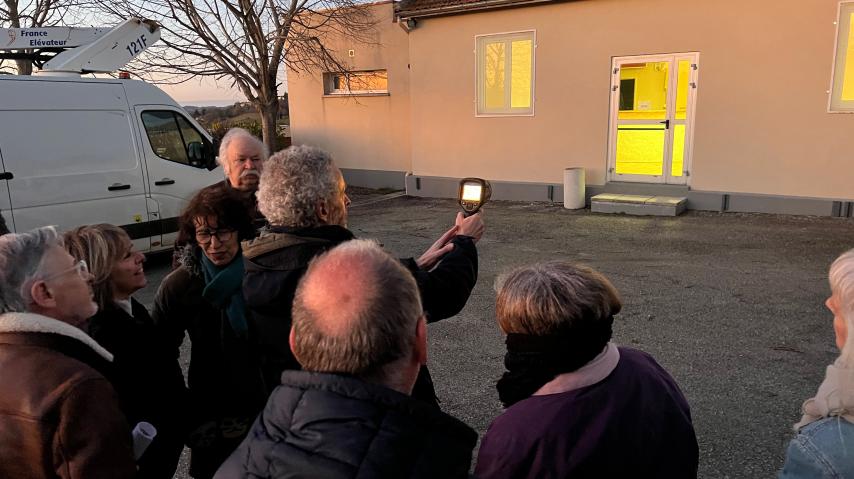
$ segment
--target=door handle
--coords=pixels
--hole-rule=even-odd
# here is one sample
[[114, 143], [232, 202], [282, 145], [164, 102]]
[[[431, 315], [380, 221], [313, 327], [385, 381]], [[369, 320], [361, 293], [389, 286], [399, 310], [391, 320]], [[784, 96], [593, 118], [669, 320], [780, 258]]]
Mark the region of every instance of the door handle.
[[170, 185], [175, 184], [175, 180], [168, 178], [164, 178], [154, 183], [157, 186]]
[[123, 184], [115, 183], [113, 185], [109, 186], [108, 187], [108, 191], [110, 191], [127, 190], [131, 188], [131, 185], [127, 184]]
[[14, 175], [10, 172], [2, 172], [4, 173], [0, 173], [0, 180], [10, 180], [14, 178]]
[[664, 124], [666, 130], [669, 129], [670, 124], [670, 120], [669, 119], [661, 122], [658, 123], [663, 124]]

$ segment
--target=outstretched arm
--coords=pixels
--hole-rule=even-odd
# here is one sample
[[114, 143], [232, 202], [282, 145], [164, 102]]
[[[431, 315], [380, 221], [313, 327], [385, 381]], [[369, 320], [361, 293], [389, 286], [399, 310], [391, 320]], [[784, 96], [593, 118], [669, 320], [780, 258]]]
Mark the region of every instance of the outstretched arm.
[[478, 269], [478, 258], [475, 243], [482, 237], [485, 227], [480, 213], [466, 218], [458, 212], [455, 225], [445, 233], [417, 260], [404, 260], [404, 264], [411, 270], [418, 284], [424, 309], [429, 323], [453, 316], [460, 312], [465, 305], [477, 281]]

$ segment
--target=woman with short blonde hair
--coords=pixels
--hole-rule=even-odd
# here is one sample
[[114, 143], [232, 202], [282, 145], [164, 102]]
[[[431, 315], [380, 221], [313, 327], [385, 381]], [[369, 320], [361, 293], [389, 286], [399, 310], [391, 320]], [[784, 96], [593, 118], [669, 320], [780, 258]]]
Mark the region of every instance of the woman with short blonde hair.
[[93, 291], [99, 312], [89, 320], [88, 331], [92, 338], [114, 355], [114, 374], [108, 377], [119, 396], [126, 417], [132, 429], [138, 422], [148, 422], [157, 429], [157, 436], [138, 461], [140, 478], [170, 478], [174, 475], [183, 446], [183, 425], [185, 389], [177, 356], [170, 355], [166, 336], [160, 333], [145, 307], [131, 296], [147, 285], [143, 264], [145, 260], [143, 254], [135, 250], [131, 239], [123, 229], [110, 224], [96, 224], [77, 227], [64, 234], [64, 247], [74, 258], [85, 261], [93, 278]]
[[497, 320], [506, 337], [505, 372], [497, 384], [498, 393], [507, 410], [490, 425], [480, 446], [475, 473], [481, 479], [559, 477], [697, 477], [698, 448], [687, 402], [672, 377], [648, 354], [634, 349], [616, 346], [611, 340], [614, 317], [623, 308], [618, 292], [605, 276], [589, 268], [560, 260], [517, 268], [498, 280], [496, 307]]
[[[93, 274], [92, 287], [100, 311], [109, 306], [115, 301], [114, 290], [125, 285], [116, 285], [112, 274], [114, 266], [124, 259], [125, 254], [131, 256], [131, 251], [128, 247], [130, 239], [124, 230], [111, 224], [97, 224], [80, 226], [69, 231], [64, 234], [64, 244], [66, 249], [73, 257], [86, 261], [91, 274]], [[139, 277], [135, 285], [128, 287], [133, 290], [136, 286], [145, 287], [146, 281], [144, 274]], [[122, 299], [129, 299], [130, 295], [125, 291], [118, 291]], [[133, 262], [142, 257], [141, 253], [134, 253]]]

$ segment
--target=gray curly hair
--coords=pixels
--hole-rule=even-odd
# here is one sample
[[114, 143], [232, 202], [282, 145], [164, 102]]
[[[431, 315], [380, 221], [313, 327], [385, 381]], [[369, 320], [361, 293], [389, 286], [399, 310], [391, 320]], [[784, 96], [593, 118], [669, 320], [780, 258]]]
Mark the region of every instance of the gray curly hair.
[[338, 179], [335, 166], [330, 155], [319, 148], [303, 145], [290, 147], [271, 156], [265, 163], [260, 179], [260, 184], [257, 196], [259, 209], [272, 226], [285, 226], [298, 228], [317, 226], [319, 222], [316, 209], [316, 205], [319, 200], [328, 200], [336, 193], [338, 186]]
[[32, 301], [28, 287], [40, 275], [43, 257], [51, 246], [63, 246], [62, 239], [53, 226], [47, 226], [19, 234], [8, 234], [0, 237], [0, 314], [12, 312], [27, 312]]
[[228, 130], [221, 140], [218, 155], [216, 159], [217, 163], [223, 167], [223, 171], [227, 174], [230, 166], [229, 162], [225, 160], [228, 149], [232, 141], [238, 138], [244, 138], [256, 144], [260, 150], [262, 157], [261, 159], [264, 160], [270, 155], [266, 145], [248, 131], [242, 128], [236, 127]]

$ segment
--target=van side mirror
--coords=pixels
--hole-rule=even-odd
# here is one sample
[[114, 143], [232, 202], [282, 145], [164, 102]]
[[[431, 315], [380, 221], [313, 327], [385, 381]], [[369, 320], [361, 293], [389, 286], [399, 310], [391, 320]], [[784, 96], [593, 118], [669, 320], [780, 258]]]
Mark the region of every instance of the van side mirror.
[[187, 152], [189, 164], [194, 167], [202, 167], [204, 164], [204, 155], [203, 146], [202, 142], [194, 142], [196, 141], [187, 143]]
[[220, 146], [220, 138], [214, 138], [212, 143], [205, 142], [209, 149], [209, 154], [208, 163], [206, 166], [208, 170], [214, 170], [218, 165], [217, 159]]
[[189, 142], [187, 146], [189, 164], [194, 167], [201, 168], [206, 168], [209, 170], [216, 168], [216, 159], [213, 153], [213, 149], [211, 144], [207, 142]]

